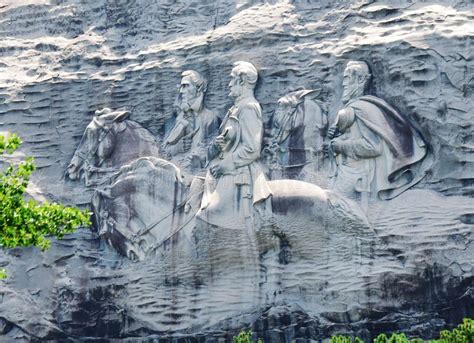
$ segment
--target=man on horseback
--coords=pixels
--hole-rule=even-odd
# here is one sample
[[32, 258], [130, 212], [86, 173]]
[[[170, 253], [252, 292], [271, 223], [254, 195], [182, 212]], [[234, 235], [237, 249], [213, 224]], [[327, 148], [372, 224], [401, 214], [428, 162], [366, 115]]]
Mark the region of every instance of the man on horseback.
[[214, 112], [211, 111], [204, 106], [204, 98], [207, 88], [207, 82], [201, 74], [193, 70], [186, 70], [180, 75], [182, 76], [177, 103], [178, 115], [174, 126], [165, 140], [164, 145], [166, 151], [172, 156], [178, 156], [178, 163], [186, 169], [190, 169], [195, 172], [200, 171], [205, 165], [205, 154], [208, 143], [216, 136], [219, 126], [219, 119]]
[[253, 204], [269, 197], [271, 193], [262, 170], [257, 161], [260, 157], [263, 134], [263, 124], [261, 108], [254, 96], [254, 90], [258, 77], [258, 73], [256, 69], [251, 63], [240, 61], [235, 63], [231, 73], [232, 78], [229, 84], [230, 91], [229, 95], [235, 99], [235, 104], [227, 113], [220, 128], [220, 133], [208, 150], [209, 169], [206, 177], [204, 193], [200, 209], [197, 215], [200, 219], [210, 224], [222, 227], [231, 227], [240, 228], [249, 224], [249, 220], [252, 216]]
[[329, 130], [328, 135], [331, 140], [326, 149], [336, 165], [333, 190], [353, 198], [360, 198], [365, 208], [368, 198], [390, 199], [395, 197], [421, 180], [425, 174], [420, 171], [420, 165], [426, 154], [426, 146], [420, 135], [404, 117], [382, 99], [374, 96], [364, 95], [371, 77], [368, 65], [364, 62], [356, 61], [350, 61], [344, 71], [342, 100], [345, 105], [343, 109], [338, 112], [335, 125]]

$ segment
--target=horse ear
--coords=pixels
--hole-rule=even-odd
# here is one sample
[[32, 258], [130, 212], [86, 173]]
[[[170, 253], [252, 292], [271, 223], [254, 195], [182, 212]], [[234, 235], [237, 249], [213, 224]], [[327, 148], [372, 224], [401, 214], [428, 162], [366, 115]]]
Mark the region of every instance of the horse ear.
[[303, 103], [306, 99], [308, 94], [312, 96], [310, 97], [314, 97], [319, 94], [321, 90], [319, 89], [306, 89], [303, 87], [298, 87], [297, 89], [289, 93], [285, 96], [292, 106], [292, 107], [296, 107]]
[[109, 114], [113, 111], [109, 108], [105, 107], [105, 108], [98, 110], [97, 110], [94, 112], [93, 123], [98, 126], [104, 128], [107, 123]]
[[106, 107], [102, 108], [104, 109], [96, 110], [94, 114], [96, 116], [94, 117], [99, 117], [108, 115], [108, 114], [112, 113], [112, 110], [110, 108]]
[[303, 88], [294, 92], [296, 97], [298, 98], [298, 100], [306, 99], [309, 94], [310, 99], [311, 98], [314, 98], [320, 95], [321, 91], [321, 88], [311, 89], [305, 89]]
[[91, 124], [93, 123], [97, 128], [97, 126], [103, 128], [105, 125], [105, 123], [103, 119], [104, 118], [99, 115], [95, 115], [92, 120]]

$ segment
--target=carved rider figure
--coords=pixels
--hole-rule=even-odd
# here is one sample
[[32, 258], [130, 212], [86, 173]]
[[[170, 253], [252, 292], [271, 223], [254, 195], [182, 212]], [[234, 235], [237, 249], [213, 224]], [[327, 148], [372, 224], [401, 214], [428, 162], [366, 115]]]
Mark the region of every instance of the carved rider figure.
[[240, 61], [235, 63], [231, 73], [231, 80], [229, 84], [230, 91], [229, 95], [235, 99], [235, 104], [227, 113], [220, 128], [220, 132], [212, 146], [208, 149], [209, 169], [206, 178], [203, 197], [200, 210], [197, 215], [201, 220], [216, 226], [241, 228], [249, 223], [248, 219], [252, 217], [252, 210], [253, 204], [268, 198], [271, 193], [260, 165], [257, 161], [260, 157], [263, 135], [263, 124], [261, 108], [259, 103], [254, 96], [254, 90], [258, 77], [258, 73], [256, 69], [251, 63]]
[[207, 145], [215, 136], [219, 127], [219, 118], [211, 111], [204, 107], [204, 98], [207, 88], [207, 82], [201, 74], [193, 70], [188, 70], [183, 72], [179, 91], [179, 95], [177, 103], [178, 111], [178, 115], [174, 126], [164, 141], [165, 150], [172, 156], [176, 156], [181, 157], [180, 165], [195, 171], [202, 169], [205, 165], [205, 153]]
[[366, 204], [368, 198], [390, 199], [397, 196], [421, 180], [425, 176], [420, 170], [421, 160], [426, 156], [426, 146], [420, 135], [404, 117], [382, 99], [374, 96], [364, 95], [371, 77], [368, 65], [364, 62], [352, 61], [347, 64], [344, 72], [342, 101], [345, 107], [337, 113], [335, 125], [329, 129], [328, 136], [331, 140], [327, 148], [336, 165], [334, 185], [333, 190], [354, 198], [361, 198], [362, 202]]

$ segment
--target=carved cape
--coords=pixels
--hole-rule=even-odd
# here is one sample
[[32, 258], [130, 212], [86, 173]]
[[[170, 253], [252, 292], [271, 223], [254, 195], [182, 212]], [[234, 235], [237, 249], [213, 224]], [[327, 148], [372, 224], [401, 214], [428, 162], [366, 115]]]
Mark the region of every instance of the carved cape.
[[355, 159], [373, 158], [375, 163], [373, 167], [374, 169], [368, 180], [371, 190], [375, 191], [380, 199], [391, 199], [397, 196], [420, 181], [426, 175], [420, 168], [421, 162], [426, 155], [426, 146], [421, 136], [404, 117], [399, 114], [396, 110], [383, 100], [374, 96], [361, 96], [350, 103], [345, 107], [352, 109], [354, 114], [353, 122], [359, 125], [361, 135], [366, 143], [358, 146], [349, 142], [345, 143], [344, 152]]

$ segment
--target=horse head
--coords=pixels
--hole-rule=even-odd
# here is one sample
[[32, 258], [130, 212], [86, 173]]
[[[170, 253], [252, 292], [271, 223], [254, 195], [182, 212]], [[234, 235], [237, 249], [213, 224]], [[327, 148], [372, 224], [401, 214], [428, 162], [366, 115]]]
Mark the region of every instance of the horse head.
[[113, 111], [107, 107], [102, 110], [96, 111], [93, 119], [86, 128], [80, 143], [73, 156], [68, 166], [66, 175], [72, 180], [76, 180], [80, 178], [83, 171], [87, 173], [91, 173], [95, 170], [101, 167], [105, 160], [110, 157], [114, 149], [116, 139], [116, 135], [126, 129], [126, 124], [124, 121], [129, 117], [129, 112], [125, 111]]
[[156, 157], [149, 156], [140, 158], [123, 167], [110, 177], [110, 184], [103, 188], [96, 189], [92, 202], [92, 207], [95, 214], [95, 225], [100, 235], [121, 253], [133, 260], [143, 260], [148, 252], [158, 245], [169, 239], [176, 230], [180, 230], [185, 218], [184, 208], [189, 195], [189, 188], [179, 168], [172, 163]]
[[289, 93], [279, 99], [277, 105], [275, 112], [272, 119], [272, 130], [271, 135], [274, 143], [283, 143], [290, 135], [293, 130], [303, 124], [305, 113], [307, 109], [305, 105], [306, 96], [310, 94], [313, 95], [321, 90], [314, 90], [300, 89]]

